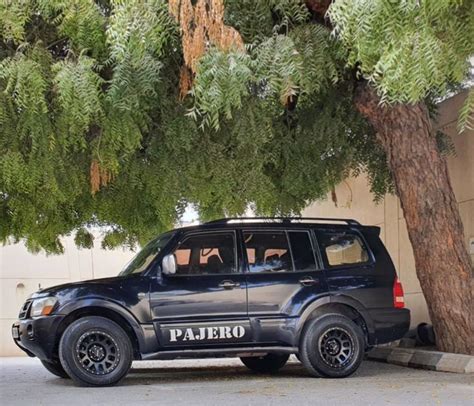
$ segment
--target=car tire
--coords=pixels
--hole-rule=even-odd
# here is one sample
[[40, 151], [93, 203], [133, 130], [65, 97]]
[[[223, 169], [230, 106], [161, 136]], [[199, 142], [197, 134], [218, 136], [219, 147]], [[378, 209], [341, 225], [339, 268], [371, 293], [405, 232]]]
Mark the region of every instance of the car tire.
[[285, 365], [288, 360], [289, 356], [288, 354], [275, 354], [271, 353], [264, 356], [244, 357], [240, 358], [243, 364], [249, 369], [259, 373], [275, 373]]
[[341, 378], [346, 377], [354, 373], [361, 364], [364, 354], [365, 342], [364, 335], [360, 327], [350, 319], [340, 314], [326, 314], [314, 319], [310, 320], [304, 329], [300, 343], [299, 354], [301, 361], [310, 374], [317, 377], [336, 378]]
[[130, 339], [126, 332], [116, 323], [109, 319], [95, 316], [89, 316], [77, 320], [68, 326], [60, 340], [59, 349], [59, 354], [62, 366], [68, 375], [80, 386], [111, 386], [116, 384], [124, 378], [130, 369], [133, 357], [133, 351]]
[[62, 366], [59, 361], [48, 361], [40, 360], [43, 365], [49, 372], [58, 377], [66, 379], [70, 379], [69, 375], [66, 372]]

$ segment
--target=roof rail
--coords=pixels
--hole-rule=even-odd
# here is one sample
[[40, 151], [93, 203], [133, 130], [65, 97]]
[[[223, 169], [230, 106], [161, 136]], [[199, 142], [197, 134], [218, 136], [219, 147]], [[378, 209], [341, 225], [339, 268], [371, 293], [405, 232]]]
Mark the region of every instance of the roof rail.
[[357, 221], [353, 219], [332, 218], [314, 217], [231, 217], [227, 218], [223, 218], [207, 222], [204, 224], [226, 224], [230, 222], [247, 222], [245, 221], [256, 222], [260, 221], [263, 222], [270, 222], [279, 221], [283, 223], [288, 223], [304, 221], [327, 222], [342, 222], [351, 225], [355, 225], [360, 226], [361, 224]]

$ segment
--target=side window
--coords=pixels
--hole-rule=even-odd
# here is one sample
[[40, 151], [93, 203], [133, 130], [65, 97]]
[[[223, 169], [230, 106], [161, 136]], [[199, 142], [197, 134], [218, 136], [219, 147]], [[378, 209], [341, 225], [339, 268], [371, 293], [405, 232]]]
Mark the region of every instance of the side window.
[[177, 275], [221, 274], [233, 273], [237, 272], [237, 266], [235, 246], [236, 246], [234, 233], [204, 233], [190, 236], [183, 241], [174, 252], [177, 265]]
[[285, 232], [244, 232], [244, 241], [245, 243], [250, 272], [275, 272], [292, 271], [293, 269], [287, 238]]
[[314, 253], [310, 238], [309, 232], [305, 231], [292, 231], [288, 232], [294, 263], [295, 271], [313, 271], [317, 269]]
[[325, 252], [329, 266], [339, 266], [357, 264], [368, 262], [369, 258], [368, 252], [360, 238], [356, 235], [351, 233], [321, 233], [320, 242], [321, 249]]

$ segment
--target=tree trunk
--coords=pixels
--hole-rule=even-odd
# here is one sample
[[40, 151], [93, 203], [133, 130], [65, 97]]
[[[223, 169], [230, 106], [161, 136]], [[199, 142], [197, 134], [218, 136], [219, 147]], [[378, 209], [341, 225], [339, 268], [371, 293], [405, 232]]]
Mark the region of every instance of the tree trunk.
[[358, 88], [355, 98], [356, 107], [368, 120], [375, 129], [377, 139], [386, 152], [388, 165], [393, 176], [397, 194], [400, 200], [414, 254], [417, 275], [427, 302], [430, 316], [436, 335], [437, 348], [443, 351], [457, 353], [474, 354], [473, 315], [472, 297], [473, 273], [469, 256], [465, 245], [463, 229], [458, 207], [451, 185], [445, 158], [439, 153], [425, 103], [411, 105], [399, 104], [383, 107], [375, 91], [367, 83]]

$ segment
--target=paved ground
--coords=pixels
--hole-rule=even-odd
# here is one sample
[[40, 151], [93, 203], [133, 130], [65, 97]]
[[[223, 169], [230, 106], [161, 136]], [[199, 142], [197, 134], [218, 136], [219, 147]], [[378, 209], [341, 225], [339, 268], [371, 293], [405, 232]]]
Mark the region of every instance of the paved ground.
[[288, 405], [297, 406], [309, 404], [344, 405], [474, 405], [474, 376], [425, 371], [366, 361], [354, 376], [341, 380], [316, 379], [308, 377], [301, 364], [295, 361], [291, 362], [275, 376], [256, 375], [241, 365], [239, 359], [186, 361], [162, 361], [138, 363], [119, 388], [80, 388], [73, 386], [70, 380], [59, 379], [48, 373], [36, 359], [20, 358], [0, 358], [0, 402], [1, 406], [14, 405], [85, 405], [126, 404], [130, 405], [148, 402], [163, 405], [207, 405]]

